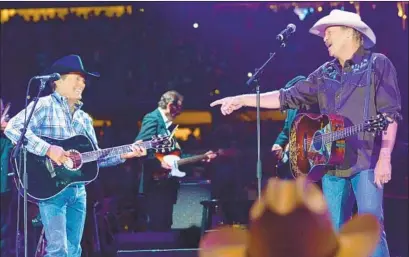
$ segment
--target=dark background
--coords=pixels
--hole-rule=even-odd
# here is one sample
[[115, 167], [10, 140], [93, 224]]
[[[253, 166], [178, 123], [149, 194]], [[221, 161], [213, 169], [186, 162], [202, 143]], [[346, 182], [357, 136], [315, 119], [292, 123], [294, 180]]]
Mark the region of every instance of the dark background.
[[[270, 53], [279, 49], [274, 37], [291, 22], [297, 26], [296, 32], [287, 45], [266, 68], [260, 80], [262, 92], [278, 89], [296, 75], [307, 75], [330, 58], [321, 38], [308, 34], [309, 27], [332, 9], [331, 2], [322, 3], [323, 11], [319, 13], [316, 8], [301, 21], [294, 12], [294, 8], [280, 8], [276, 13], [269, 8], [270, 4], [276, 5], [281, 3], [234, 3], [198, 2], [194, 3], [136, 2], [6, 2], [0, 4], [1, 8], [71, 7], [78, 6], [132, 5], [132, 14], [112, 17], [90, 15], [87, 20], [70, 13], [64, 20], [56, 19], [34, 22], [15, 16], [1, 25], [1, 44], [0, 81], [1, 97], [7, 102], [12, 102], [11, 115], [23, 109], [25, 92], [30, 78], [41, 73], [58, 58], [70, 54], [80, 54], [87, 70], [101, 73], [101, 79], [91, 81], [84, 93], [84, 109], [96, 119], [112, 120], [112, 127], [98, 128], [101, 148], [132, 142], [138, 131], [138, 123], [146, 113], [156, 108], [160, 95], [173, 88], [185, 96], [185, 109], [209, 111], [214, 115], [212, 125], [191, 125], [202, 129], [199, 140], [192, 137], [186, 142], [181, 142], [186, 152], [194, 152], [231, 146], [233, 142], [241, 149], [245, 157], [233, 166], [228, 166], [229, 173], [213, 177], [215, 184], [224, 189], [232, 177], [238, 177], [238, 186], [247, 187], [255, 182], [256, 166], [256, 122], [244, 122], [235, 116], [225, 117], [221, 115], [218, 108], [210, 109], [209, 103], [221, 97], [252, 92], [253, 88], [246, 86], [247, 73], [262, 65]], [[408, 23], [398, 16], [397, 2], [360, 2], [360, 13], [362, 18], [374, 31], [377, 37], [377, 44], [373, 51], [384, 53], [396, 67], [402, 100], [402, 114], [404, 118], [400, 125], [393, 160], [393, 179], [385, 188], [386, 195], [407, 195], [408, 89]], [[120, 167], [105, 169], [101, 172], [105, 195], [120, 195], [126, 198], [133, 193], [134, 185], [132, 180], [137, 172], [131, 162]], [[282, 121], [262, 121], [262, 144], [263, 170], [268, 177], [275, 171], [271, 166], [269, 150], [282, 126]], [[344, 1], [345, 10], [355, 11], [354, 5]], [[29, 94], [33, 96], [37, 91], [37, 87], [33, 85]], [[197, 29], [193, 28], [195, 21], [200, 25]], [[215, 169], [205, 165], [205, 169]]]

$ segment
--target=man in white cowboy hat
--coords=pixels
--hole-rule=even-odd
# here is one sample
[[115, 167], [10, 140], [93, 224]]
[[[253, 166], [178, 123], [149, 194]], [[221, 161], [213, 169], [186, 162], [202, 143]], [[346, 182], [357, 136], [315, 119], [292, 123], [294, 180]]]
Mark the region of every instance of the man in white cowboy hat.
[[[91, 117], [81, 109], [82, 105], [82, 93], [86, 86], [86, 77], [99, 77], [98, 73], [89, 72], [84, 69], [80, 55], [69, 55], [59, 59], [45, 72], [61, 74], [61, 78], [53, 82], [53, 93], [40, 98], [27, 129], [27, 151], [40, 156], [47, 156], [59, 166], [68, 160], [69, 153], [59, 146], [51, 145], [39, 137], [43, 136], [56, 139], [66, 139], [78, 135], [87, 135], [94, 145], [98, 146], [96, 135]], [[68, 186], [58, 194], [46, 200], [40, 200], [38, 204], [47, 242], [45, 257], [80, 257], [82, 250], [80, 245], [83, 232], [86, 214], [86, 194], [84, 182]], [[134, 146], [131, 152], [98, 160], [98, 166], [103, 167], [121, 164], [127, 159], [146, 155], [146, 149]], [[22, 110], [10, 120], [4, 133], [15, 144], [19, 138], [24, 124], [25, 111]], [[27, 106], [27, 114], [33, 107], [33, 101]]]
[[[385, 55], [367, 50], [376, 44], [376, 38], [374, 32], [357, 14], [340, 10], [333, 10], [329, 15], [322, 18], [310, 29], [310, 33], [322, 37], [329, 54], [334, 59], [325, 63], [309, 75], [307, 79], [297, 82], [293, 87], [261, 94], [261, 108], [279, 109], [298, 108], [304, 104], [308, 105], [318, 103], [322, 114], [337, 114], [344, 117], [353, 124], [361, 124], [370, 117], [379, 114], [386, 115], [391, 122], [380, 138], [366, 132], [361, 132], [355, 137], [346, 137], [346, 143], [344, 163], [335, 167], [322, 177], [323, 190], [335, 228], [339, 229], [344, 222], [350, 218], [353, 206], [354, 194], [358, 208], [358, 213], [371, 213], [377, 217], [381, 225], [381, 238], [372, 257], [390, 257], [383, 225], [383, 185], [391, 180], [391, 155], [394, 145], [398, 126], [397, 122], [402, 119], [401, 112], [401, 100], [397, 80], [396, 70], [391, 62]], [[221, 111], [225, 116], [244, 106], [256, 107], [256, 95], [250, 94], [224, 98], [211, 103], [211, 106], [221, 105]]]

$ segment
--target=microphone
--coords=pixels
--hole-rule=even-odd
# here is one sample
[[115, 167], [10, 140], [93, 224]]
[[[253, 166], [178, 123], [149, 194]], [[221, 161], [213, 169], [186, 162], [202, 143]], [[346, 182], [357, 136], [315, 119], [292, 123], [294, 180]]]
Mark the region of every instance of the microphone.
[[276, 38], [277, 40], [282, 41], [286, 39], [292, 34], [296, 31], [296, 26], [293, 24], [288, 24], [286, 28], [287, 29], [285, 29], [278, 34]]
[[55, 81], [60, 79], [61, 77], [59, 73], [53, 73], [48, 75], [34, 76], [33, 79], [37, 79], [45, 81]]

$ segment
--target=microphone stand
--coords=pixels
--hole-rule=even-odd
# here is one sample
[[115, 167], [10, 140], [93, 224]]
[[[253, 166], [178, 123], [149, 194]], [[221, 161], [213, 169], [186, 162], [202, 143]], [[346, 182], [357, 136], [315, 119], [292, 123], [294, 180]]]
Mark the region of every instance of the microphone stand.
[[[258, 201], [261, 197], [261, 192], [262, 170], [261, 153], [260, 122], [260, 85], [259, 80], [260, 82], [260, 76], [263, 72], [266, 65], [273, 59], [276, 54], [276, 52], [272, 53], [270, 53], [270, 57], [267, 60], [260, 68], [256, 68], [254, 73], [252, 77], [251, 76], [246, 83], [249, 87], [252, 83], [255, 83], [256, 95], [256, 109], [257, 131], [257, 173], [256, 173], [258, 185], [257, 188]], [[280, 47], [283, 48], [286, 46], [286, 41], [285, 43], [286, 38], [284, 38], [280, 43]]]
[[[23, 154], [23, 182], [24, 198], [23, 202], [24, 214], [24, 257], [28, 257], [27, 222], [28, 222], [27, 213], [27, 197], [28, 179], [27, 170], [26, 172], [27, 150], [26, 148], [27, 140], [25, 137], [27, 130], [28, 125], [32, 117], [34, 111], [39, 99], [40, 94], [41, 94], [45, 87], [47, 80], [43, 79], [39, 79], [41, 84], [37, 95], [34, 101], [33, 107], [30, 112], [28, 118], [25, 118], [24, 126], [21, 130], [21, 134], [19, 138], [12, 154], [12, 158], [16, 159], [22, 148]], [[29, 88], [33, 77], [29, 82], [28, 87]], [[29, 89], [27, 91], [26, 98], [27, 99]], [[27, 113], [27, 103], [25, 111]], [[17, 255], [18, 253], [18, 249], [16, 249]]]

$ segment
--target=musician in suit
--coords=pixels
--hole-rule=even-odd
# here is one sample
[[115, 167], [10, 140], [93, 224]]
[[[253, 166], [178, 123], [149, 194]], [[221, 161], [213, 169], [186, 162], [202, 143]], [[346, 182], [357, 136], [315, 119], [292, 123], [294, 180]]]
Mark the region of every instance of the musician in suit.
[[[401, 100], [396, 70], [390, 59], [383, 54], [374, 52], [370, 50], [376, 43], [376, 37], [373, 31], [361, 18], [358, 14], [341, 10], [332, 10], [330, 14], [317, 21], [309, 31], [313, 34], [322, 37], [329, 54], [333, 59], [325, 63], [309, 75], [307, 79], [299, 81], [293, 87], [261, 94], [261, 108], [280, 109], [298, 108], [302, 104], [319, 104], [321, 114], [334, 114], [342, 116], [344, 120], [356, 125], [361, 124], [378, 114], [383, 115], [390, 122], [386, 130], [378, 137], [372, 133], [360, 132], [353, 137], [347, 137], [345, 141], [345, 157], [342, 164], [330, 168], [322, 178], [322, 188], [327, 201], [334, 227], [338, 230], [351, 217], [353, 205], [356, 199], [359, 214], [368, 213], [376, 216], [381, 226], [381, 234], [379, 242], [372, 257], [390, 257], [384, 226], [383, 199], [383, 186], [391, 180], [391, 155], [395, 144], [398, 122], [402, 119], [401, 110]], [[244, 106], [256, 106], [256, 95], [242, 95], [216, 100], [210, 106], [221, 105], [221, 112], [226, 115]]]
[[0, 204], [1, 202], [0, 211], [0, 250], [1, 256], [10, 256], [11, 244], [13, 238], [11, 233], [13, 227], [10, 221], [11, 213], [12, 196], [11, 181], [11, 177], [7, 175], [11, 172], [9, 166], [9, 158], [12, 147], [11, 141], [5, 136], [3, 132], [7, 125], [8, 115], [4, 114], [5, 107], [1, 98], [0, 99], [0, 117], [5, 117], [1, 120], [0, 135], [0, 154], [1, 158], [0, 163]]
[[[179, 183], [176, 177], [172, 177], [164, 180], [156, 181], [153, 178], [151, 172], [161, 168], [170, 169], [170, 166], [164, 162], [160, 163], [155, 157], [154, 153], [149, 151], [147, 157], [143, 158], [142, 171], [139, 184], [138, 194], [144, 198], [142, 206], [146, 220], [148, 230], [157, 231], [166, 231], [171, 229], [172, 223], [173, 206], [176, 202]], [[158, 103], [158, 108], [144, 116], [139, 134], [137, 135], [136, 140], [144, 140], [153, 136], [168, 134], [174, 129], [171, 128], [174, 119], [181, 113], [183, 106], [183, 96], [179, 93], [173, 90], [164, 93], [161, 97]], [[208, 160], [215, 158], [216, 156], [211, 150], [206, 153]], [[188, 157], [183, 152], [181, 158]]]
[[[86, 78], [99, 77], [99, 73], [87, 72], [79, 55], [71, 55], [60, 58], [45, 73], [61, 73], [61, 78], [52, 82], [53, 93], [49, 95], [39, 98], [38, 103], [29, 124], [26, 136], [27, 140], [26, 148], [28, 152], [41, 156], [46, 156], [59, 165], [65, 163], [69, 154], [61, 147], [57, 145], [51, 145], [39, 137], [46, 136], [50, 138], [63, 140], [78, 135], [86, 135], [95, 147], [99, 146], [91, 117], [81, 109], [82, 105], [82, 93], [86, 86]], [[77, 183], [67, 187], [58, 194], [46, 200], [39, 201], [38, 205], [47, 240], [46, 257], [80, 257], [82, 250], [80, 244], [83, 232], [86, 213], [86, 193], [84, 183]], [[112, 157], [103, 158], [97, 161], [100, 167], [112, 166], [124, 163], [126, 159], [146, 155], [146, 149], [134, 146], [132, 152]], [[18, 141], [24, 123], [25, 111], [23, 110], [9, 121], [4, 134], [14, 143]], [[32, 101], [27, 108], [27, 114], [33, 107], [34, 103]]]

